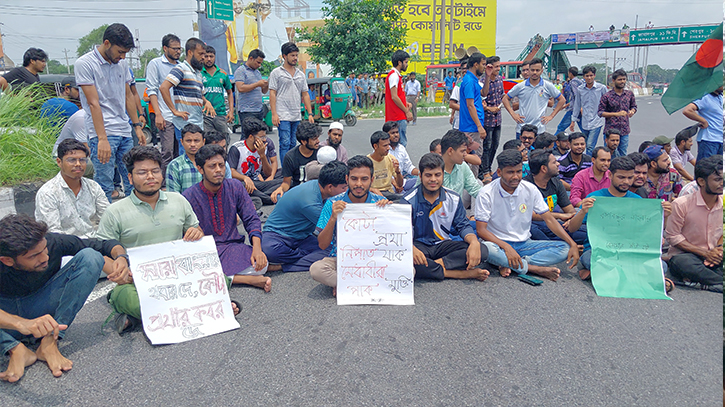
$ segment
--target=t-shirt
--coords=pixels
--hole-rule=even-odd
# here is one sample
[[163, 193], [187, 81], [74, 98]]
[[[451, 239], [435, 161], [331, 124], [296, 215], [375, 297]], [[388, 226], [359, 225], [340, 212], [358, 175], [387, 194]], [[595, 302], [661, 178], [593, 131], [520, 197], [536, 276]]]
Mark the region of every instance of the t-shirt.
[[63, 98], [52, 98], [43, 103], [40, 109], [40, 113], [41, 117], [48, 117], [51, 124], [54, 125], [62, 125], [75, 113], [79, 111], [79, 109], [77, 105]]
[[263, 229], [264, 232], [274, 232], [286, 237], [298, 240], [304, 239], [314, 232], [322, 208], [323, 202], [320, 187], [318, 182], [312, 181], [303, 184], [286, 192], [278, 201], [269, 217], [265, 223]]
[[541, 121], [541, 117], [545, 115], [546, 109], [548, 106], [548, 100], [552, 98], [556, 99], [562, 94], [552, 83], [541, 78], [539, 82], [536, 86], [532, 85], [528, 79], [514, 86], [508, 93], [509, 98], [518, 97], [519, 101], [519, 114], [524, 117], [524, 123], [517, 123], [516, 132], [520, 133], [523, 124], [532, 124], [537, 126], [539, 134], [546, 131], [546, 126]]
[[[241, 112], [260, 112], [262, 108], [263, 96], [261, 87], [256, 87], [248, 92], [238, 92], [237, 108]], [[244, 62], [234, 73], [234, 78], [236, 83], [242, 83], [247, 85], [255, 83], [263, 79], [263, 78], [259, 70], [254, 70], [250, 68]]]
[[708, 94], [703, 97], [693, 102], [698, 107], [698, 114], [704, 118], [708, 124], [708, 128], [700, 129], [697, 138], [697, 142], [706, 141], [718, 143], [723, 143], [723, 95], [713, 96], [712, 94]]
[[299, 145], [287, 153], [284, 158], [282, 168], [282, 177], [292, 177], [290, 188], [297, 186], [305, 181], [305, 167], [307, 163], [317, 160], [317, 150], [314, 150], [310, 157], [305, 157], [299, 150], [301, 146]]
[[[452, 100], [459, 102], [460, 96], [460, 86], [456, 85], [455, 86], [452, 91], [450, 98]], [[459, 129], [460, 118], [460, 114], [458, 110], [454, 112], [454, 117], [453, 128], [455, 129]]]
[[227, 115], [227, 91], [232, 90], [232, 85], [228, 75], [225, 71], [215, 66], [216, 68], [214, 75], [209, 75], [205, 66], [202, 70], [203, 90], [204, 96], [212, 105], [217, 115]]
[[64, 140], [73, 138], [83, 143], [88, 143], [88, 138], [85, 121], [86, 117], [85, 110], [79, 110], [67, 120], [61, 131], [59, 136], [54, 145], [53, 150], [53, 156], [56, 157], [58, 145]]
[[189, 113], [188, 120], [184, 120], [182, 117], [174, 116], [172, 122], [177, 129], [182, 129], [187, 124], [191, 123], [203, 128], [203, 85], [201, 72], [196, 70], [186, 61], [184, 61], [171, 69], [165, 80], [170, 82], [174, 88], [173, 100], [177, 110]]
[[498, 238], [507, 242], [524, 242], [531, 237], [530, 229], [533, 213], [544, 214], [550, 210], [537, 187], [528, 181], [522, 180], [512, 194], [505, 191], [501, 185], [501, 179], [499, 178], [488, 184], [479, 192], [475, 206], [475, 217], [477, 221], [487, 222], [487, 229]]
[[301, 114], [301, 104], [302, 98], [301, 93], [309, 91], [305, 76], [301, 70], [295, 68], [294, 76], [289, 73], [282, 65], [274, 69], [269, 76], [269, 89], [276, 91], [276, 112], [281, 121], [300, 121], [302, 117]]
[[541, 193], [544, 200], [548, 206], [549, 211], [553, 212], [556, 207], [558, 207], [563, 210], [564, 207], [571, 205], [570, 199], [564, 186], [560, 179], [556, 178], [553, 178], [549, 180], [545, 188], [541, 188], [535, 183], [533, 174], [530, 174], [523, 179], [535, 185]]
[[465, 75], [460, 86], [460, 97], [459, 101], [460, 107], [460, 115], [459, 130], [463, 132], [476, 132], [479, 130], [469, 112], [467, 104], [467, 99], [473, 99], [479, 121], [483, 126], [484, 116], [484, 112], [481, 94], [481, 87], [477, 77], [472, 73], [469, 70]]
[[684, 168], [690, 161], [695, 160], [695, 158], [689, 149], [682, 153], [680, 152], [679, 148], [675, 146], [671, 149], [670, 156], [673, 167], [675, 163], [676, 164], [681, 164]]
[[[323, 206], [316, 227], [318, 234], [325, 228], [331, 217], [332, 213], [332, 204], [337, 201], [342, 201], [352, 205], [352, 202], [349, 197], [348, 190], [327, 200]], [[369, 192], [366, 199], [365, 203], [373, 203], [385, 199], [385, 197]], [[335, 230], [330, 246], [330, 257], [336, 257], [336, 230]]]
[[394, 159], [392, 155], [388, 154], [380, 161], [376, 161], [370, 154], [367, 157], [371, 159], [373, 163], [373, 181], [371, 187], [382, 191], [395, 192], [392, 183], [392, 178], [395, 173], [393, 162]]
[[19, 89], [23, 87], [41, 81], [38, 74], [33, 75], [29, 70], [24, 67], [16, 67], [3, 75], [3, 77], [11, 86]]
[[571, 151], [557, 159], [559, 162], [559, 175], [560, 179], [570, 184], [577, 173], [582, 170], [590, 167], [593, 165], [591, 156], [583, 154], [579, 164], [572, 160], [571, 155]]
[[396, 105], [392, 98], [392, 94], [391, 90], [394, 86], [396, 89], [396, 94], [404, 104], [406, 101], [406, 96], [403, 88], [401, 75], [394, 67], [388, 74], [385, 81], [385, 121], [395, 121], [406, 120], [406, 113]]
[[230, 147], [227, 160], [231, 168], [233, 168], [240, 173], [256, 180], [262, 169], [261, 158], [258, 151], [251, 152], [248, 147], [245, 140], [243, 140], [235, 143]]

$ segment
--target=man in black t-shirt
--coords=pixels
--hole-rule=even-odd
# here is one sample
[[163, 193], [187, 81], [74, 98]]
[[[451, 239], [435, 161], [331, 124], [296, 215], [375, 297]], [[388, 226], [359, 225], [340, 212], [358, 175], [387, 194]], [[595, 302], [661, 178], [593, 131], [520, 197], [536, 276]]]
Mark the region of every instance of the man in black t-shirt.
[[46, 53], [42, 50], [37, 48], [30, 48], [25, 53], [23, 59], [23, 66], [15, 68], [0, 77], [0, 90], [7, 91], [11, 86], [17, 89], [40, 81], [39, 74], [45, 70], [48, 57]]
[[[572, 205], [563, 183], [559, 178], [559, 163], [550, 149], [536, 149], [529, 155], [530, 173], [523, 179], [533, 184], [539, 189], [552, 214], [560, 223], [564, 224], [576, 214], [576, 210]], [[531, 227], [532, 240], [561, 240], [546, 225], [542, 218], [534, 212]], [[582, 226], [578, 231], [569, 234], [577, 244], [582, 244], [587, 240], [586, 226]]]
[[276, 203], [279, 197], [289, 190], [305, 181], [305, 175], [304, 171], [306, 164], [317, 159], [317, 150], [319, 147], [319, 137], [321, 133], [321, 129], [317, 124], [306, 122], [302, 122], [298, 127], [296, 133], [296, 137], [300, 144], [288, 152], [283, 159], [282, 172], [283, 182], [271, 195], [272, 201]]
[[[131, 283], [126, 250], [116, 240], [81, 239], [75, 236], [52, 233], [47, 233], [47, 226], [24, 215], [9, 215], [0, 220], [0, 352], [10, 355], [7, 371], [0, 373], [0, 379], [10, 382], [16, 382], [23, 376], [25, 368], [39, 359], [47, 363], [53, 375], [59, 377], [72, 368], [72, 362], [60, 354], [56, 341], [64, 336], [64, 330], [70, 325], [92, 291], [105, 264], [104, 256], [112, 257], [107, 268], [109, 280], [121, 284]], [[20, 342], [31, 337], [41, 338], [37, 350], [33, 352]], [[61, 267], [62, 256], [74, 256], [65, 266]]]

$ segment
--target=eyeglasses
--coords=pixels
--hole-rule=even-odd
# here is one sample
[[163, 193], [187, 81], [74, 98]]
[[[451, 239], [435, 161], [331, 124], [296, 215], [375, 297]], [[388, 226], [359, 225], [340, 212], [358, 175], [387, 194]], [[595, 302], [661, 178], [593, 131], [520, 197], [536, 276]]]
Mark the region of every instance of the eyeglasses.
[[160, 175], [163, 171], [159, 168], [154, 168], [156, 169], [148, 170], [142, 170], [134, 171], [133, 174], [142, 177], [148, 176], [149, 172], [155, 176]]
[[174, 51], [180, 51], [183, 49], [180, 47], [167, 47], [170, 49]]
[[89, 160], [88, 158], [65, 158], [64, 161], [69, 164], [73, 165], [82, 164], [87, 164]]

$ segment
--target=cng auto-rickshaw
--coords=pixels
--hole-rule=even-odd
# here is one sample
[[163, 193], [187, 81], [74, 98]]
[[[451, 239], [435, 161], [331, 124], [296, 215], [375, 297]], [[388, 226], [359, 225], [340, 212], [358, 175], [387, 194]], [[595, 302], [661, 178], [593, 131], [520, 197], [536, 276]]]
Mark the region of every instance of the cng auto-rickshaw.
[[[352, 109], [352, 95], [351, 91], [345, 82], [345, 78], [331, 77], [323, 77], [321, 78], [308, 78], [307, 81], [314, 119], [318, 123], [326, 123], [344, 120], [345, 124], [349, 126], [354, 126], [358, 120]], [[303, 108], [303, 114], [306, 120], [306, 114]]]

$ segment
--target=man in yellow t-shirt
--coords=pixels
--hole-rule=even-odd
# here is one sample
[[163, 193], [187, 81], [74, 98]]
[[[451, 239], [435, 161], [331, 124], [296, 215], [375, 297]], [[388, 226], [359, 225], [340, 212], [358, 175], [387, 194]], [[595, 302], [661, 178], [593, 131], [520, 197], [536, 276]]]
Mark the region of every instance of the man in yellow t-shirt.
[[373, 153], [367, 156], [373, 161], [373, 182], [371, 188], [378, 191], [387, 199], [391, 201], [396, 201], [402, 197], [398, 192], [402, 190], [403, 180], [402, 174], [397, 160], [389, 154], [390, 148], [390, 137], [388, 133], [381, 131], [377, 131], [371, 135], [371, 144], [373, 148]]

